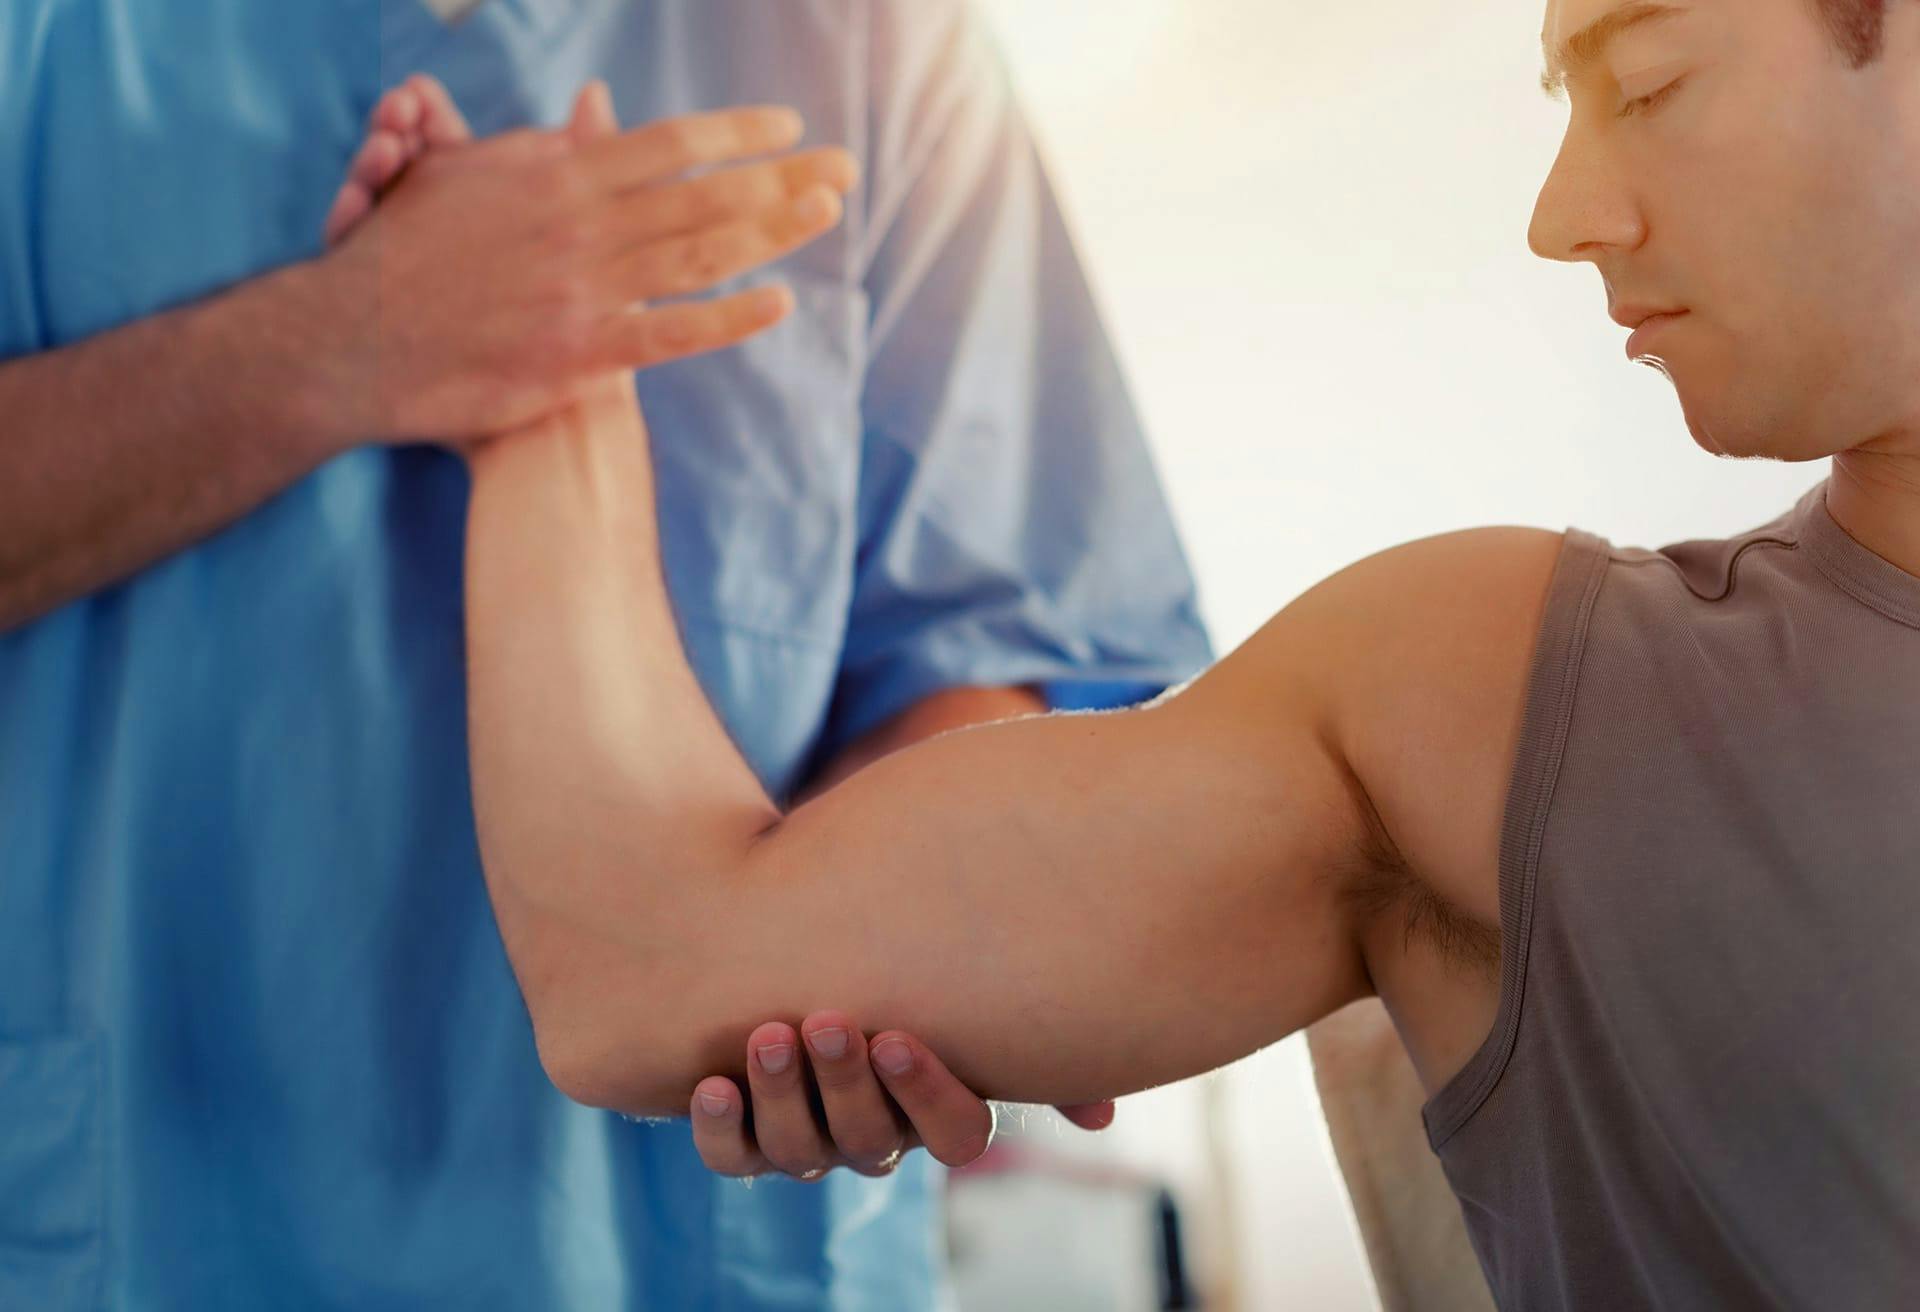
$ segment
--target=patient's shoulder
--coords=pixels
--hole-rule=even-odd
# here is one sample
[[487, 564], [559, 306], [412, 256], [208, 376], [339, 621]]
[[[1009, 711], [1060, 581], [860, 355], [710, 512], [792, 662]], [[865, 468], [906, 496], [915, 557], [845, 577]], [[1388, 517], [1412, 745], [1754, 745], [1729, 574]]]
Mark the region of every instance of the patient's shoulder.
[[1517, 680], [1523, 681], [1551, 582], [1565, 542], [1564, 534], [1529, 528], [1481, 528], [1406, 543], [1362, 561], [1325, 581], [1290, 607], [1330, 648], [1328, 698], [1344, 720], [1373, 723], [1383, 700], [1411, 713], [1431, 697], [1442, 705], [1485, 710], [1489, 699], [1503, 701]]
[[1415, 873], [1439, 895], [1470, 915], [1496, 926], [1498, 850], [1505, 798], [1524, 713], [1533, 651], [1565, 540], [1563, 534], [1527, 528], [1485, 528], [1410, 543], [1366, 560], [1337, 576], [1301, 604], [1323, 612], [1317, 626], [1330, 646], [1325, 697], [1333, 733], [1392, 841]]
[[1277, 781], [1297, 790], [1315, 778], [1296, 759], [1308, 755], [1325, 768], [1324, 791], [1330, 800], [1357, 788], [1366, 805], [1347, 820], [1345, 864], [1358, 869], [1384, 855], [1461, 910], [1497, 926], [1497, 862], [1500, 816], [1524, 708], [1532, 649], [1564, 540], [1561, 534], [1521, 528], [1495, 528], [1456, 533], [1407, 544], [1362, 561], [1316, 586], [1294, 602], [1180, 700], [1187, 720], [1213, 730], [1251, 762], [1267, 761]]

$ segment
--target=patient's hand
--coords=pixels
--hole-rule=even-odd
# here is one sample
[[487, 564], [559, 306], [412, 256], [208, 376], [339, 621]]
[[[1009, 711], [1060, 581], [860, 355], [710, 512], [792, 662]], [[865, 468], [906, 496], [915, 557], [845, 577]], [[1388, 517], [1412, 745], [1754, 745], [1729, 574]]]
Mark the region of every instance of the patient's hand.
[[[696, 1145], [705, 1164], [719, 1174], [743, 1177], [775, 1172], [810, 1181], [842, 1165], [870, 1177], [893, 1171], [906, 1152], [922, 1146], [947, 1166], [965, 1166], [986, 1151], [994, 1129], [993, 1109], [959, 1082], [932, 1051], [906, 1033], [891, 1030], [868, 1038], [845, 1012], [821, 1011], [808, 1016], [798, 1031], [780, 1021], [762, 1025], [749, 1036], [747, 1058], [751, 1097], [743, 1099], [735, 1082], [723, 1076], [711, 1076], [696, 1087], [690, 1111]], [[1058, 1109], [1073, 1123], [1089, 1130], [1103, 1129], [1114, 1119], [1112, 1102]]]
[[741, 292], [704, 301], [680, 301], [780, 258], [834, 227], [859, 170], [848, 151], [831, 147], [735, 162], [785, 148], [802, 128], [789, 109], [747, 108], [667, 120], [622, 134], [603, 83], [584, 89], [566, 130], [517, 133], [477, 143], [446, 90], [419, 74], [383, 97], [326, 223], [330, 284], [371, 310], [350, 336], [377, 376], [367, 430], [462, 444], [474, 433], [499, 434], [552, 414], [574, 397], [571, 387], [601, 376], [731, 347], [780, 321], [792, 308], [784, 288]]

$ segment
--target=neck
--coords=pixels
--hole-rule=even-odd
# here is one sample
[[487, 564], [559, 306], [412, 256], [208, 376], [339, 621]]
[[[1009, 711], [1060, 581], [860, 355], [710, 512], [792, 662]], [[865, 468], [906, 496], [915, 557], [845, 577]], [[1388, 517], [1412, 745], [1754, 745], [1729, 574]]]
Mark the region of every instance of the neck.
[[1826, 501], [1835, 522], [1860, 544], [1910, 574], [1920, 576], [1920, 450], [1910, 445], [1872, 445], [1835, 455]]

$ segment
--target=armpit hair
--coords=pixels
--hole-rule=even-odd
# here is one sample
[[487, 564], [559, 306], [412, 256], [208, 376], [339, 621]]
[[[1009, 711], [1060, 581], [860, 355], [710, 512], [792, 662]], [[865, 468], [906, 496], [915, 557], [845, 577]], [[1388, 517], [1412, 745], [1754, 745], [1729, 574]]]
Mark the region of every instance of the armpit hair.
[[1347, 868], [1339, 873], [1343, 899], [1364, 925], [1394, 913], [1402, 917], [1403, 947], [1410, 952], [1416, 940], [1424, 940], [1447, 964], [1463, 971], [1490, 977], [1498, 976], [1501, 950], [1501, 932], [1462, 912], [1439, 894], [1416, 872], [1394, 842], [1364, 789], [1357, 779], [1350, 781], [1362, 821], [1361, 838]]

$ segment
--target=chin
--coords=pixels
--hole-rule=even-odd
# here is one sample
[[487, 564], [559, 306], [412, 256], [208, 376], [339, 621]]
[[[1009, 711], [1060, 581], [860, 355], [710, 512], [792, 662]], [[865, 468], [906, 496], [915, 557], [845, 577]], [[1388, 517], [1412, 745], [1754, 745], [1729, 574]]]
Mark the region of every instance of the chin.
[[1807, 450], [1810, 434], [1805, 427], [1782, 416], [1764, 416], [1748, 408], [1735, 409], [1688, 405], [1683, 395], [1682, 402], [1688, 429], [1698, 447], [1712, 455], [1731, 460], [1763, 460], [1796, 463], [1819, 459], [1832, 453], [1816, 442]]
[[1747, 423], [1715, 408], [1688, 405], [1683, 394], [1682, 402], [1687, 428], [1695, 443], [1705, 452], [1725, 459], [1752, 459], [1773, 457], [1775, 453], [1766, 449], [1764, 439]]

